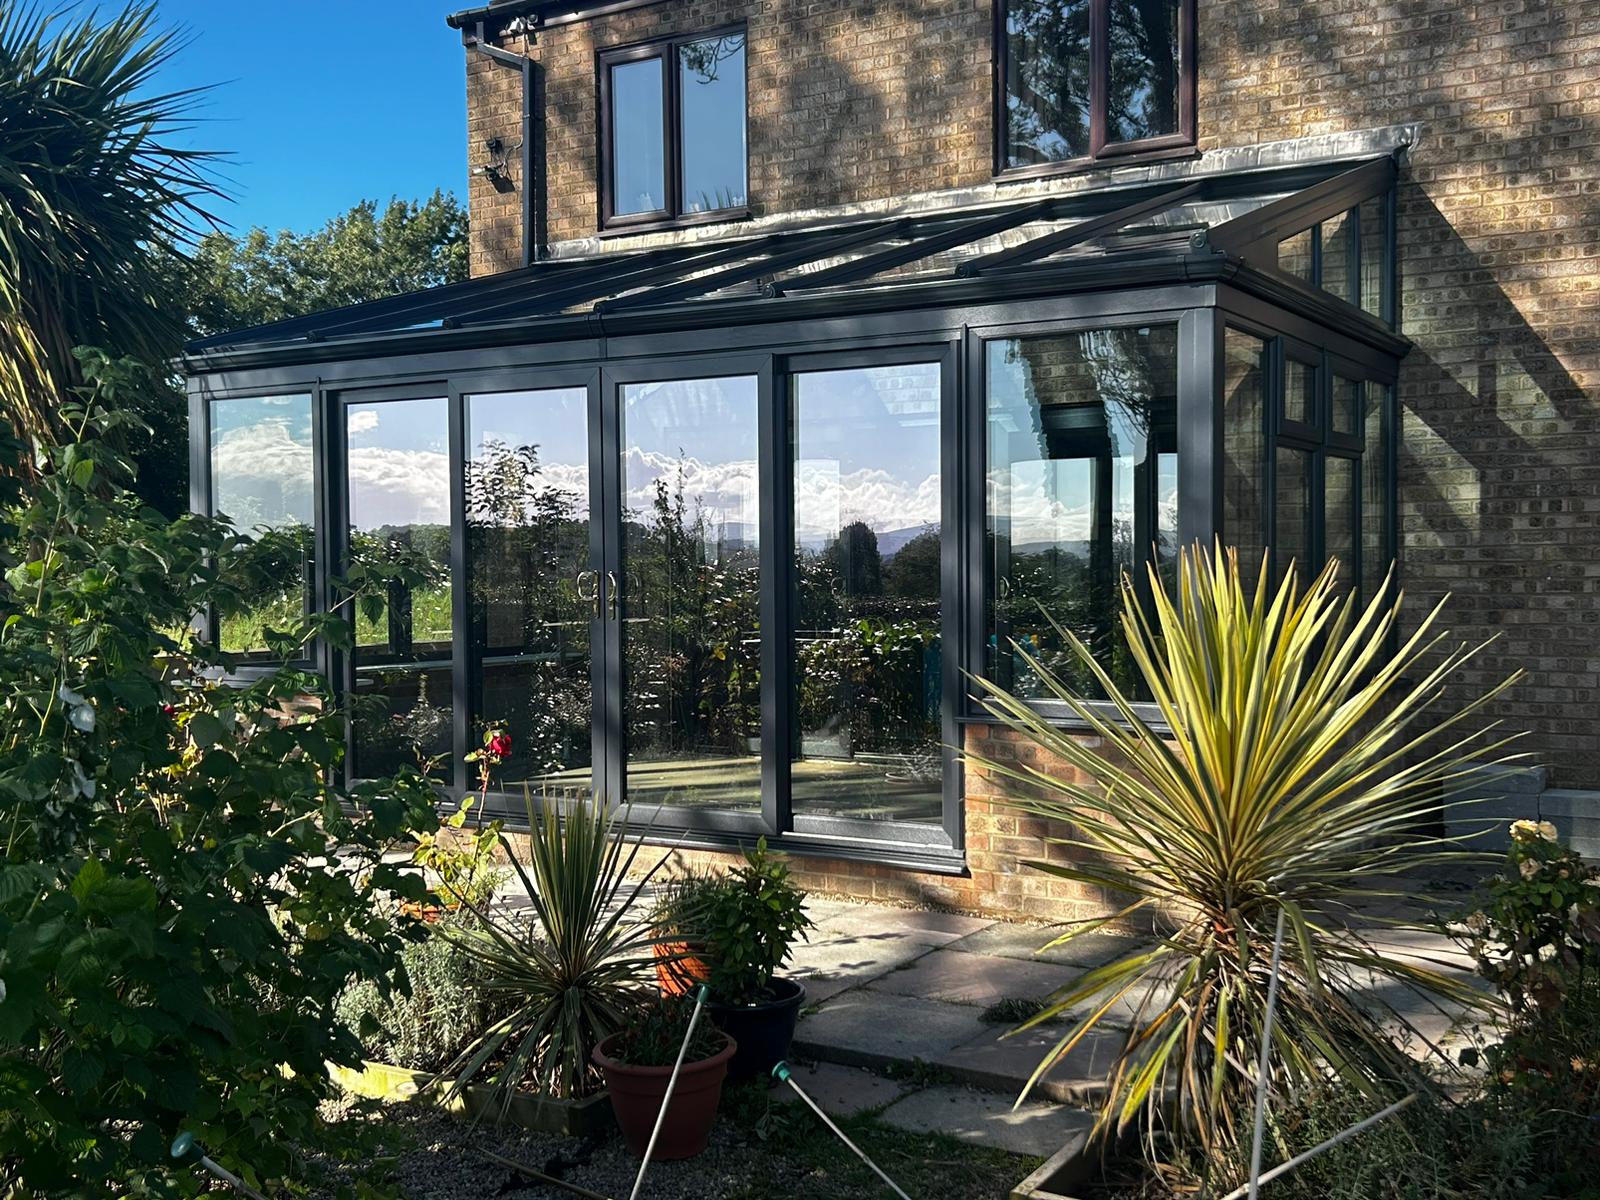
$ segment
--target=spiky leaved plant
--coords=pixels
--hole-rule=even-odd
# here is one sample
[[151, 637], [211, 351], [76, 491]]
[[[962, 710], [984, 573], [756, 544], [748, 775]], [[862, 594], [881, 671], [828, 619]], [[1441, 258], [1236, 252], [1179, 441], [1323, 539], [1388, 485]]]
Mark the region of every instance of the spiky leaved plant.
[[[1145, 910], [1162, 926], [1160, 940], [1065, 984], [1022, 1030], [1070, 1013], [1078, 1017], [1041, 1062], [1027, 1089], [1113, 1012], [1134, 1010], [1133, 1024], [1109, 1076], [1098, 1129], [1163, 1128], [1207, 1147], [1236, 1142], [1234, 1116], [1252, 1093], [1278, 913], [1287, 921], [1270, 1064], [1275, 1088], [1294, 1088], [1330, 1072], [1376, 1095], [1398, 1080], [1415, 1087], [1418, 1072], [1357, 992], [1376, 979], [1469, 1007], [1486, 1003], [1474, 989], [1421, 963], [1387, 958], [1362, 937], [1352, 918], [1362, 898], [1391, 897], [1384, 879], [1467, 857], [1447, 840], [1418, 831], [1469, 765], [1500, 754], [1510, 739], [1462, 725], [1515, 680], [1515, 675], [1456, 710], [1443, 710], [1447, 682], [1483, 648], [1454, 643], [1436, 628], [1437, 607], [1391, 653], [1401, 600], [1388, 586], [1364, 608], [1339, 590], [1333, 563], [1302, 591], [1293, 568], [1275, 589], [1264, 571], [1252, 593], [1244, 586], [1234, 551], [1182, 554], [1175, 601], [1153, 577], [1154, 620], [1142, 612], [1130, 578], [1122, 580], [1122, 630], [1165, 733], [1144, 717], [1078, 637], [1056, 628], [1110, 702], [1096, 705], [1071, 692], [1022, 646], [1015, 647], [1049, 691], [1090, 728], [1098, 743], [1064, 731], [1017, 696], [979, 680], [980, 702], [995, 719], [1077, 773], [968, 753], [965, 760], [1002, 783], [1014, 808], [1067, 826], [1058, 842], [1076, 849], [1072, 861], [1027, 864], [1051, 875], [1102, 887], [1127, 899], [1113, 920]], [[1096, 921], [1071, 929], [1057, 945], [1105, 923]]]
[[558, 1098], [581, 1097], [598, 1089], [599, 1078], [590, 1056], [597, 1043], [623, 1027], [653, 995], [655, 929], [649, 905], [638, 902], [641, 892], [662, 864], [658, 862], [634, 882], [627, 878], [641, 850], [642, 837], [629, 837], [619, 817], [585, 797], [561, 810], [552, 797], [527, 795], [529, 854], [524, 864], [501, 835], [516, 877], [525, 891], [531, 920], [469, 903], [479, 922], [478, 927], [449, 934], [487, 969], [486, 990], [512, 1006], [510, 1013], [485, 1030], [446, 1072], [454, 1076], [454, 1092], [486, 1076], [497, 1089], [503, 1113], [519, 1088]]

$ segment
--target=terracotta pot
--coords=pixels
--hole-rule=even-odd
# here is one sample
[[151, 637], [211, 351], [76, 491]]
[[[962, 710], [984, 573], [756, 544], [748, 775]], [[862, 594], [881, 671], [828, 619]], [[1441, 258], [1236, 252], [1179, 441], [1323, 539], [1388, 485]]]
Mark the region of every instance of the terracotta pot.
[[[694, 1157], [705, 1149], [715, 1117], [729, 1063], [737, 1048], [732, 1038], [724, 1034], [724, 1047], [710, 1058], [685, 1063], [680, 1071], [651, 1161], [670, 1161]], [[603, 1072], [614, 1113], [631, 1153], [643, 1157], [660, 1111], [672, 1067], [633, 1066], [614, 1059], [609, 1052], [623, 1035], [619, 1033], [603, 1040], [594, 1050], [593, 1059]]]
[[709, 978], [709, 968], [705, 962], [691, 953], [696, 948], [686, 942], [658, 943], [653, 947], [656, 960], [655, 967], [659, 988], [663, 995], [675, 996], [689, 993]]

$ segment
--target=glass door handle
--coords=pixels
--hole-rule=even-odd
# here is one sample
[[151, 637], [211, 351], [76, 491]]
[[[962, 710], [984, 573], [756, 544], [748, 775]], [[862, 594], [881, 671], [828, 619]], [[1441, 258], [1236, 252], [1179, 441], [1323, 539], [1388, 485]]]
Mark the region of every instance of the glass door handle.
[[579, 600], [591, 604], [594, 619], [599, 619], [600, 611], [599, 572], [594, 570], [584, 570], [579, 572], [575, 578], [576, 595]]
[[618, 617], [619, 605], [619, 582], [615, 572], [606, 572], [607, 580], [608, 619], [615, 621]]

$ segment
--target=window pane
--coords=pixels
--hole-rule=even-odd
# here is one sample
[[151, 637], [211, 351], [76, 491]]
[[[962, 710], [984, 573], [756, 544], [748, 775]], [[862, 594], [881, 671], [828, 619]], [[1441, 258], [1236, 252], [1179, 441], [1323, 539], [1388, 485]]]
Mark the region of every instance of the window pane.
[[447, 400], [427, 399], [348, 405], [346, 414], [350, 563], [388, 581], [358, 599], [355, 615], [354, 773], [360, 778], [388, 774], [407, 762], [438, 778], [450, 777], [452, 741], [452, 622]]
[[1224, 388], [1222, 406], [1224, 446], [1223, 534], [1228, 543], [1238, 549], [1243, 577], [1252, 584], [1259, 577], [1265, 534], [1265, 499], [1263, 483], [1265, 464], [1264, 437], [1267, 367], [1267, 343], [1231, 327], [1225, 334]]
[[937, 823], [942, 816], [940, 367], [935, 363], [799, 374], [794, 379], [794, 525], [798, 594], [794, 657], [798, 741], [791, 770], [795, 812]]
[[990, 342], [987, 353], [989, 673], [995, 681], [1025, 696], [1039, 697], [1043, 689], [1015, 646], [1023, 647], [1084, 695], [1098, 695], [1098, 685], [1054, 634], [1047, 613], [1090, 646], [1117, 683], [1132, 689], [1138, 674], [1127, 657], [1118, 624], [1120, 576], [1145, 558], [1162, 524], [1174, 525], [1175, 518], [1157, 518], [1159, 509], [1175, 505], [1175, 470], [1163, 472], [1159, 455], [1175, 451], [1176, 391], [1176, 331], [1170, 326]]
[[1347, 212], [1321, 223], [1321, 288], [1342, 299], [1354, 302], [1354, 278], [1351, 271], [1353, 222]]
[[1312, 275], [1312, 230], [1306, 229], [1279, 242], [1278, 249], [1278, 264], [1281, 269], [1309, 283]]
[[1274, 559], [1274, 574], [1281, 579], [1291, 565], [1296, 567], [1303, 582], [1308, 581], [1307, 566], [1311, 544], [1311, 452], [1287, 447], [1278, 447], [1277, 454], [1276, 505]]
[[1369, 384], [1369, 403], [1365, 418], [1365, 450], [1362, 460], [1362, 586], [1364, 598], [1369, 601], [1377, 595], [1390, 569], [1393, 550], [1390, 544], [1390, 492], [1388, 474], [1388, 453], [1385, 406], [1389, 389]]
[[760, 666], [757, 382], [753, 376], [627, 384], [623, 389], [623, 727], [627, 744], [627, 800], [632, 803], [760, 808]]
[[1179, 0], [1110, 0], [1109, 11], [1110, 72], [1107, 105], [1107, 141], [1116, 143], [1174, 134], [1179, 130]]
[[1317, 366], [1289, 359], [1285, 363], [1285, 374], [1283, 416], [1286, 420], [1316, 425], [1316, 390]]
[[1325, 458], [1325, 546], [1327, 558], [1338, 562], [1338, 579], [1341, 590], [1350, 587], [1356, 570], [1356, 542], [1357, 530], [1355, 506], [1357, 495], [1357, 474], [1359, 459], [1330, 455]]
[[1385, 296], [1391, 283], [1387, 262], [1385, 205], [1381, 198], [1373, 198], [1362, 202], [1359, 211], [1361, 246], [1361, 307], [1372, 315], [1383, 317]]
[[746, 203], [746, 92], [745, 39], [742, 34], [684, 44], [678, 51], [681, 100], [682, 194], [684, 213], [743, 207]]
[[592, 701], [590, 641], [591, 603], [583, 599], [597, 583], [590, 562], [587, 389], [569, 389], [476, 395], [467, 398], [466, 526], [472, 654], [477, 665], [472, 747], [480, 746], [487, 725], [505, 725], [512, 737], [511, 754], [492, 771], [491, 786], [501, 787], [531, 780], [556, 786], [587, 786], [591, 761]]
[[613, 65], [610, 69], [611, 141], [614, 214], [619, 216], [660, 211], [666, 208], [665, 193], [663, 90], [663, 62], [659, 57]]
[[265, 629], [286, 629], [311, 609], [313, 502], [312, 401], [308, 394], [213, 401], [210, 406], [211, 505], [213, 514], [230, 518], [237, 530], [255, 540], [249, 579], [242, 582], [249, 611], [222, 619], [219, 634], [221, 649], [232, 652], [265, 651]]
[[1007, 5], [1006, 94], [1007, 166], [1016, 167], [1068, 160], [1089, 155], [1090, 0], [1011, 0]]
[[1335, 374], [1332, 383], [1332, 422], [1334, 431], [1345, 434], [1358, 435], [1362, 427], [1362, 383]]

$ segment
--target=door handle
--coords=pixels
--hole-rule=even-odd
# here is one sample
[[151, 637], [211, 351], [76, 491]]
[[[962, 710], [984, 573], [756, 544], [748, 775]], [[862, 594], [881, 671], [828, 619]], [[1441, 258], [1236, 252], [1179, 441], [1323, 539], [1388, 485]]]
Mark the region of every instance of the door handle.
[[619, 594], [620, 586], [616, 573], [607, 571], [607, 586], [608, 618], [614, 621], [618, 618], [619, 606]]
[[579, 572], [575, 578], [576, 595], [579, 600], [591, 604], [593, 616], [597, 620], [600, 616], [600, 604], [599, 573], [594, 570], [584, 570]]

